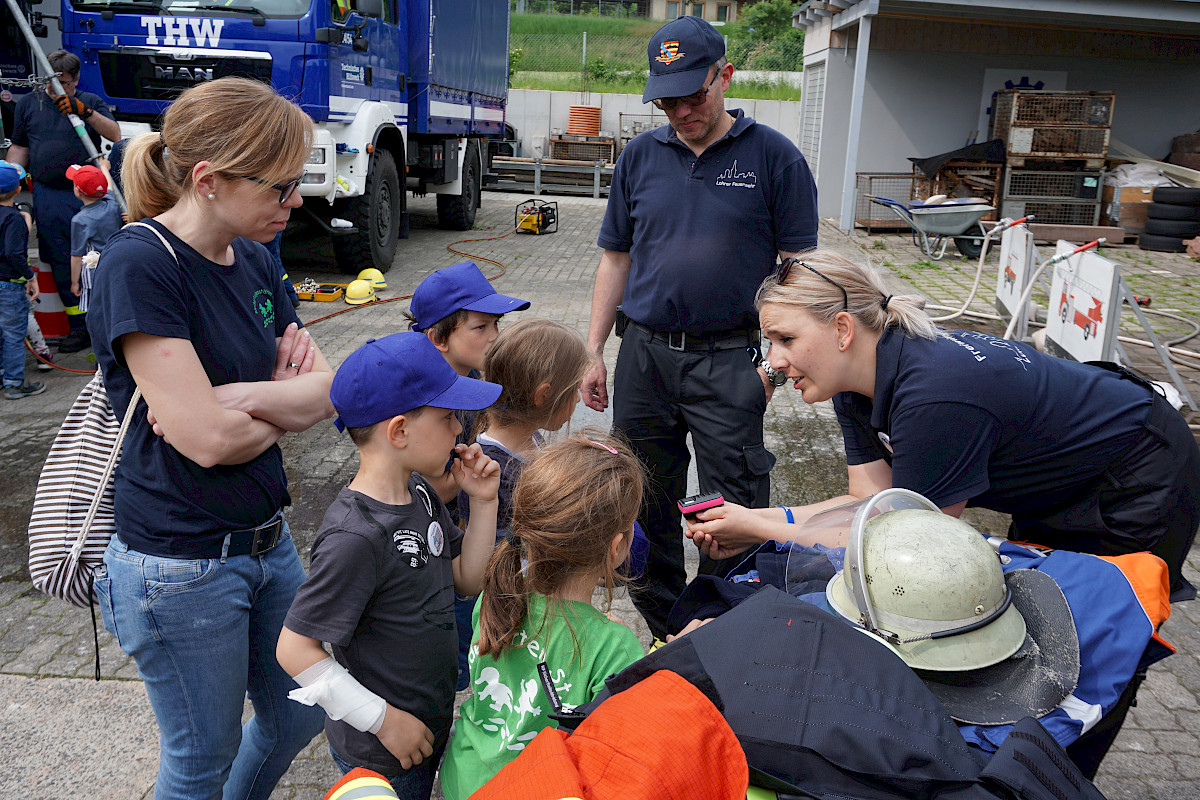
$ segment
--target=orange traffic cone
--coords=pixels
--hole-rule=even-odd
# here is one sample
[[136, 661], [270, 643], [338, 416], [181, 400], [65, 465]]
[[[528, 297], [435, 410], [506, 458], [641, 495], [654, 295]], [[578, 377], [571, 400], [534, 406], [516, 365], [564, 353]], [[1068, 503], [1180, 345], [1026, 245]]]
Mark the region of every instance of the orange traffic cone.
[[69, 322], [49, 266], [38, 263], [36, 267], [39, 296], [33, 303], [34, 316], [45, 338], [58, 338], [66, 336], [69, 331]]

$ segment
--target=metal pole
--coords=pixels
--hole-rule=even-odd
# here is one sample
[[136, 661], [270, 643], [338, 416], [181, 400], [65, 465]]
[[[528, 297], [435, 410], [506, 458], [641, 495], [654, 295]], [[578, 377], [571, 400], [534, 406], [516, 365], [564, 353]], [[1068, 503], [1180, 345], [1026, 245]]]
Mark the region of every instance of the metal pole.
[[588, 84], [587, 77], [587, 70], [586, 66], [587, 60], [587, 33], [585, 30], [582, 35], [582, 53], [581, 76], [581, 91], [587, 91]]
[[852, 231], [854, 226], [855, 207], [857, 202], [856, 173], [860, 136], [862, 111], [872, 18], [869, 14], [859, 20], [858, 34], [851, 100], [848, 139], [842, 189], [840, 227], [844, 231]]
[[[49, 77], [49, 82], [57, 97], [65, 94], [62, 86], [41, 47], [28, 24], [23, 12], [16, 0], [5, 0], [17, 24], [28, 43], [31, 51], [37, 60], [39, 69]], [[70, 122], [89, 156], [89, 160], [95, 162], [99, 157], [99, 153], [86, 131], [84, 122], [75, 114], [71, 113], [67, 115]], [[128, 205], [120, 192], [114, 184], [110, 189], [123, 212], [128, 212]], [[38, 87], [33, 87], [33, 91], [38, 91]]]

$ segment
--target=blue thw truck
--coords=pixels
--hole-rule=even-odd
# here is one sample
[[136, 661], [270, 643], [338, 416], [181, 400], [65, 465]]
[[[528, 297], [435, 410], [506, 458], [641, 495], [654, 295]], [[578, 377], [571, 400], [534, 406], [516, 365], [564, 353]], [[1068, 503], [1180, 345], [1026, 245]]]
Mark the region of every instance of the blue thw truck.
[[233, 75], [263, 80], [300, 105], [316, 122], [315, 138], [301, 189], [306, 215], [331, 236], [339, 267], [349, 274], [370, 266], [385, 271], [391, 266], [399, 239], [407, 236], [406, 192], [436, 195], [440, 225], [461, 231], [472, 227], [488, 162], [487, 139], [503, 137], [508, 74], [509, 0], [61, 0], [62, 46], [82, 59], [80, 86], [104, 97], [126, 129], [143, 126], [149, 131], [171, 100], [191, 85]]

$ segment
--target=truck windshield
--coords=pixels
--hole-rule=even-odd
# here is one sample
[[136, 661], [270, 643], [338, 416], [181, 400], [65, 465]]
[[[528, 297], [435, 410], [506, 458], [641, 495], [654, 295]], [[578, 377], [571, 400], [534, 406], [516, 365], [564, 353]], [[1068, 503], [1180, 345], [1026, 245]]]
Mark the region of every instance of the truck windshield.
[[154, 13], [170, 15], [209, 16], [242, 15], [254, 15], [268, 17], [296, 18], [307, 12], [310, 4], [309, 0], [223, 0], [216, 2], [209, 0], [71, 0], [73, 8], [82, 11], [97, 11], [106, 9], [118, 12], [128, 12], [145, 14]]

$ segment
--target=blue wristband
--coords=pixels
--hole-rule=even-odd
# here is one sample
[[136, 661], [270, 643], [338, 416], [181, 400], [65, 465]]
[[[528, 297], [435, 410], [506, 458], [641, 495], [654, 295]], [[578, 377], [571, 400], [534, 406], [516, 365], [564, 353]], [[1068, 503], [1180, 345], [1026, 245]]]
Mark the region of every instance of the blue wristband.
[[794, 515], [790, 508], [785, 506], [779, 506], [785, 513], [788, 524], [795, 524]]

